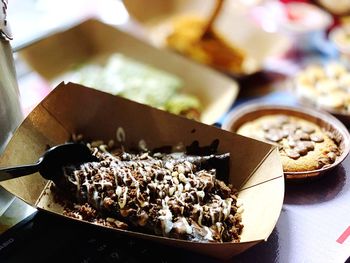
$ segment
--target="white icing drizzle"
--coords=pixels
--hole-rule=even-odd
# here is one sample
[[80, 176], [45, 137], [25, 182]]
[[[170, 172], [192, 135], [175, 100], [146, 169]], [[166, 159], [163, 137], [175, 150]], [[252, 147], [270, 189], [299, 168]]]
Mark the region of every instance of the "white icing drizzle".
[[89, 201], [94, 203], [96, 207], [100, 207], [100, 198], [97, 191], [94, 191], [93, 193], [92, 200], [89, 200]]
[[125, 142], [126, 136], [124, 129], [122, 127], [118, 127], [116, 131], [116, 138], [118, 142]]
[[232, 200], [230, 198], [226, 198], [224, 202], [222, 202], [224, 219], [225, 219], [229, 216], [231, 207]]
[[[193, 205], [193, 218], [203, 230], [205, 234], [204, 239], [209, 240], [213, 240], [213, 230], [206, 226], [207, 222], [204, 221], [204, 214], [210, 215], [210, 224], [219, 231], [222, 231], [223, 226], [220, 222], [226, 219], [231, 212], [232, 198], [227, 198], [224, 200], [218, 195], [212, 195], [207, 197], [207, 186], [214, 186], [215, 180], [215, 172], [202, 171], [196, 172], [194, 164], [188, 161], [182, 161], [178, 163], [173, 159], [163, 161], [149, 156], [147, 152], [139, 156], [123, 153], [120, 158], [107, 153], [102, 153], [101, 162], [94, 162], [83, 165], [80, 171], [75, 171], [73, 177], [66, 174], [70, 182], [76, 185], [77, 196], [81, 191], [80, 186], [84, 186], [86, 190], [88, 202], [94, 204], [95, 207], [101, 207], [104, 200], [101, 197], [101, 192], [115, 188], [115, 196], [120, 209], [124, 209], [122, 214], [128, 215], [127, 211], [129, 202], [136, 202], [138, 206], [142, 209], [150, 205], [150, 197], [152, 192], [156, 191], [156, 198], [161, 198], [161, 206], [157, 213], [157, 217], [160, 221], [162, 227], [163, 235], [168, 236], [171, 231], [176, 231], [190, 235], [194, 233], [193, 228], [183, 215], [185, 207], [189, 202]], [[140, 225], [144, 225], [147, 218], [143, 209], [137, 213], [141, 216], [138, 220]], [[118, 128], [117, 133], [117, 137], [118, 141], [126, 140], [123, 128]], [[180, 214], [175, 217], [172, 212], [172, 208], [174, 205], [179, 207]], [[211, 198], [211, 202], [203, 206], [203, 200], [207, 198]], [[129, 194], [134, 191], [135, 199], [131, 200]], [[147, 182], [146, 186], [141, 186], [142, 182]], [[91, 173], [96, 175], [91, 177]], [[94, 172], [98, 169], [98, 173]]]
[[139, 149], [143, 151], [147, 151], [147, 145], [145, 140], [141, 139], [138, 144]]
[[168, 205], [169, 197], [164, 197], [166, 198], [162, 200], [162, 208], [159, 212], [160, 216], [159, 214], [158, 218], [161, 222], [162, 227], [165, 235], [168, 235], [172, 229], [173, 227], [173, 221], [172, 223], [173, 216], [170, 210]]
[[213, 240], [212, 233], [212, 232], [207, 226], [203, 226], [204, 230], [205, 228], [206, 234], [204, 237], [204, 239], [209, 240]]
[[198, 221], [197, 221], [200, 226], [202, 226], [203, 211], [203, 207], [198, 204], [197, 204], [194, 206], [199, 213], [198, 217]]
[[173, 224], [173, 228], [176, 229], [177, 232], [181, 233], [192, 234], [193, 230], [192, 228], [184, 217], [179, 217], [177, 221]]
[[115, 192], [118, 198], [119, 199], [122, 193], [122, 187], [121, 186], [117, 186]]
[[118, 203], [120, 208], [123, 209], [127, 201], [127, 196], [128, 188], [126, 185], [123, 190], [123, 194], [122, 198], [119, 198]]

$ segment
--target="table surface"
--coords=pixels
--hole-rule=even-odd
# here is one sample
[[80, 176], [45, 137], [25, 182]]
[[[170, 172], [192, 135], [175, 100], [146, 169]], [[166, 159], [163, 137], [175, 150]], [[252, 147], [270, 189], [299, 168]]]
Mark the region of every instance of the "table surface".
[[[232, 262], [345, 262], [350, 255], [350, 210], [349, 206], [350, 194], [350, 155], [344, 162], [317, 180], [300, 182], [286, 182], [286, 188], [283, 208], [276, 226], [268, 240], [259, 244], [233, 259]], [[252, 100], [291, 105], [295, 105], [296, 101], [287, 89], [281, 88], [288, 79], [285, 75], [271, 72], [263, 72], [240, 80], [241, 91], [237, 100], [232, 106], [232, 110], [246, 102]], [[201, 260], [205, 262], [218, 262], [214, 259], [205, 258], [199, 255], [182, 252], [181, 261]], [[38, 83], [35, 75], [32, 83]], [[20, 83], [28, 80], [20, 79]], [[168, 262], [170, 259], [165, 257]]]
[[[348, 156], [343, 163], [317, 180], [300, 182], [286, 182], [286, 187], [284, 203], [280, 217], [274, 230], [268, 240], [257, 245], [228, 262], [345, 262], [350, 255], [350, 156]], [[292, 94], [284, 88], [288, 77], [285, 73], [286, 68], [278, 68], [278, 62], [272, 68], [280, 70], [262, 72], [239, 80], [240, 86], [240, 94], [232, 106], [232, 110], [243, 103], [254, 100], [291, 105], [297, 104]], [[28, 114], [37, 103], [50, 92], [47, 85], [38, 75], [23, 68], [22, 64], [18, 62], [18, 72], [26, 72], [19, 77], [19, 85], [24, 113]], [[178, 253], [172, 252], [164, 256], [163, 262], [171, 262], [176, 258], [183, 262], [217, 262], [217, 260], [182, 251]], [[35, 233], [40, 232], [44, 240], [53, 243], [55, 238], [44, 234], [47, 228], [51, 229], [53, 225], [45, 221], [46, 215], [35, 215], [34, 219], [30, 219], [34, 224]], [[283, 63], [292, 57], [291, 68], [301, 63], [300, 53], [293, 53], [282, 59]], [[14, 232], [5, 232], [0, 243], [11, 239], [12, 235], [27, 231], [22, 225]], [[16, 258], [14, 252], [9, 250], [5, 257], [10, 260]], [[310, 57], [320, 57], [325, 55], [317, 53], [310, 54]], [[73, 226], [70, 231], [83, 231]], [[152, 245], [154, 250], [158, 249], [158, 245]], [[31, 253], [28, 248], [26, 253]], [[0, 248], [0, 260], [2, 250]], [[224, 116], [219, 122], [224, 120]]]
[[[339, 166], [316, 180], [297, 182], [286, 181], [284, 204], [277, 224], [273, 232], [267, 241], [256, 246], [236, 258], [238, 262], [345, 262], [350, 255], [350, 209], [349, 205], [350, 197], [350, 155]], [[251, 100], [262, 101], [269, 103], [277, 103], [298, 106], [297, 102], [290, 91], [282, 88], [288, 77], [273, 73], [263, 73], [254, 79], [245, 79], [241, 85], [242, 92], [234, 106]]]

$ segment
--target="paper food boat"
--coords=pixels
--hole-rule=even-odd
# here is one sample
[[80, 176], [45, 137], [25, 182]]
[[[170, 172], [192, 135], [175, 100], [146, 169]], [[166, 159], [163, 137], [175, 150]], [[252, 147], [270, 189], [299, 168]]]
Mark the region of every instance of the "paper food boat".
[[[243, 65], [243, 75], [251, 74], [261, 70], [269, 58], [283, 55], [290, 47], [290, 42], [287, 37], [275, 32], [266, 32], [253, 22], [248, 13], [248, 8], [236, 1], [225, 1], [221, 10], [213, 25], [216, 31], [222, 35], [228, 43], [243, 50], [246, 55]], [[173, 31], [174, 19], [185, 16], [196, 16], [204, 19], [208, 19], [213, 11], [216, 3], [216, 0], [190, 0], [186, 1], [178, 0], [170, 0], [166, 1], [158, 0], [153, 0], [142, 2], [135, 0], [124, 0], [123, 2], [131, 17], [141, 24], [146, 31], [146, 35], [153, 44], [159, 47], [166, 47], [165, 40], [169, 34]]]
[[[73, 132], [84, 134], [87, 138], [107, 140], [115, 137], [117, 128], [122, 127], [126, 133], [125, 143], [126, 147], [137, 147], [140, 140], [144, 140], [150, 149], [167, 145], [177, 145], [181, 143], [188, 146], [194, 141], [198, 141], [200, 146], [210, 145], [214, 140], [219, 140], [218, 153], [228, 152], [231, 154], [230, 161], [230, 172], [228, 181], [240, 190], [239, 196], [242, 201], [244, 210], [242, 217], [244, 228], [240, 243], [204, 243], [189, 241], [185, 241], [122, 230], [111, 229], [111, 231], [190, 250], [216, 257], [227, 259], [268, 238], [277, 222], [282, 206], [284, 195], [284, 181], [283, 172], [277, 149], [273, 146], [219, 129], [215, 127], [203, 124], [118, 97], [81, 86], [76, 84], [69, 83], [59, 85], [30, 113], [15, 133], [0, 159], [0, 163], [2, 167], [36, 162], [43, 153], [48, 145], [53, 146], [67, 141]], [[62, 216], [62, 207], [54, 202], [48, 186], [50, 184], [37, 173], [32, 175], [1, 182], [3, 187], [29, 204], [41, 210], [53, 213]]]
[[121, 54], [140, 63], [171, 74], [176, 76], [181, 79], [183, 83], [182, 92], [196, 96], [200, 101], [202, 105], [202, 111], [200, 121], [207, 124], [212, 124], [219, 120], [230, 108], [238, 94], [239, 88], [237, 83], [233, 80], [211, 69], [193, 62], [183, 57], [164, 50], [160, 50], [120, 30], [115, 27], [93, 19], [90, 19], [71, 27], [59, 30], [51, 35], [32, 44], [24, 48], [18, 52], [19, 56], [37, 73], [51, 85], [55, 86], [62, 81], [67, 81], [67, 71], [72, 70], [77, 66], [84, 65], [94, 62], [102, 57], [107, 59], [114, 54]]

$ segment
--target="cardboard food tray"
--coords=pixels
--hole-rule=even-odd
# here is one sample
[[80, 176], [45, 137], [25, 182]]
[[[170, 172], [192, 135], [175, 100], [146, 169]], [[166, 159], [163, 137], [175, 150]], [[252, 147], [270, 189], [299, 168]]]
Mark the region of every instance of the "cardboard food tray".
[[[116, 130], [121, 126], [124, 130], [126, 135], [124, 145], [133, 148], [137, 147], [140, 140], [145, 140], [148, 149], [169, 145], [189, 145], [194, 141], [198, 141], [201, 146], [210, 145], [215, 139], [219, 140], [218, 152], [223, 153], [227, 152], [231, 153], [229, 182], [239, 189], [239, 197], [242, 201], [244, 210], [242, 217], [244, 228], [240, 243], [204, 243], [178, 240], [111, 228], [112, 231], [191, 250], [217, 257], [227, 259], [268, 238], [278, 219], [282, 206], [284, 195], [284, 180], [282, 166], [276, 149], [271, 145], [247, 138], [207, 125], [184, 118], [115, 96], [71, 83], [66, 84], [62, 83], [49, 94], [28, 116], [17, 130], [0, 159], [0, 163], [2, 167], [36, 162], [46, 149], [47, 145], [53, 146], [67, 141], [73, 132], [84, 134], [86, 138], [106, 140], [116, 138]], [[3, 187], [29, 204], [42, 210], [62, 216], [62, 207], [53, 201], [49, 188], [50, 183], [37, 174], [31, 175], [2, 182]]]
[[116, 53], [122, 54], [129, 58], [175, 75], [184, 81], [184, 86], [182, 89], [183, 93], [193, 94], [198, 97], [203, 106], [203, 108], [200, 121], [208, 124], [212, 124], [220, 119], [230, 108], [237, 96], [239, 89], [238, 84], [233, 80], [210, 69], [192, 62], [180, 56], [164, 50], [159, 50], [132, 36], [110, 25], [105, 24], [97, 20], [89, 19], [79, 24], [55, 33], [19, 51], [19, 55], [32, 69], [49, 82], [65, 81], [63, 74], [77, 65], [82, 63], [87, 64], [97, 58], [104, 57], [108, 58], [109, 55]]
[[[235, 1], [225, 1], [221, 11], [214, 24], [214, 28], [229, 42], [241, 49], [246, 53], [246, 59], [243, 66], [244, 71], [243, 75], [248, 75], [260, 71], [268, 58], [282, 55], [289, 49], [291, 44], [288, 38], [277, 33], [270, 33], [263, 30], [250, 19], [247, 10]], [[141, 2], [137, 0], [124, 0], [123, 2], [131, 17], [137, 20], [143, 27], [147, 33], [151, 42], [158, 47], [165, 47], [165, 39], [173, 31], [173, 19], [182, 16], [197, 16], [205, 19], [209, 18], [212, 11], [215, 5], [215, 0], [192, 0], [188, 1], [178, 0], [170, 0], [166, 1], [158, 0], [153, 0], [145, 2]]]

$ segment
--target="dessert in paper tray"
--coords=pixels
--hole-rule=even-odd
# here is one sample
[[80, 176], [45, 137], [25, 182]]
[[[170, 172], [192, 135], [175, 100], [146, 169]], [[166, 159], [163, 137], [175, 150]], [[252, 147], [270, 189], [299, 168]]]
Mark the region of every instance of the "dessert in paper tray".
[[34, 162], [42, 155], [47, 146], [52, 146], [72, 140], [87, 143], [99, 161], [85, 164], [73, 171], [68, 169], [60, 182], [53, 183], [42, 178], [40, 174], [36, 174], [2, 182], [2, 186], [28, 203], [45, 212], [50, 212], [69, 219], [100, 226], [119, 233], [183, 248], [223, 259], [227, 259], [268, 238], [276, 223], [282, 207], [284, 192], [284, 182], [282, 166], [276, 148], [268, 144], [247, 138], [115, 96], [71, 83], [66, 84], [62, 83], [51, 92], [29, 115], [18, 129], [0, 159], [1, 167]]
[[28, 46], [19, 51], [19, 56], [41, 77], [53, 88], [62, 81], [69, 81], [126, 98], [177, 114], [193, 118], [207, 124], [211, 124], [217, 121], [229, 110], [239, 91], [238, 83], [231, 79], [210, 69], [167, 51], [158, 49], [126, 33], [115, 27], [94, 19], [89, 19], [69, 28], [64, 28], [55, 33]]

